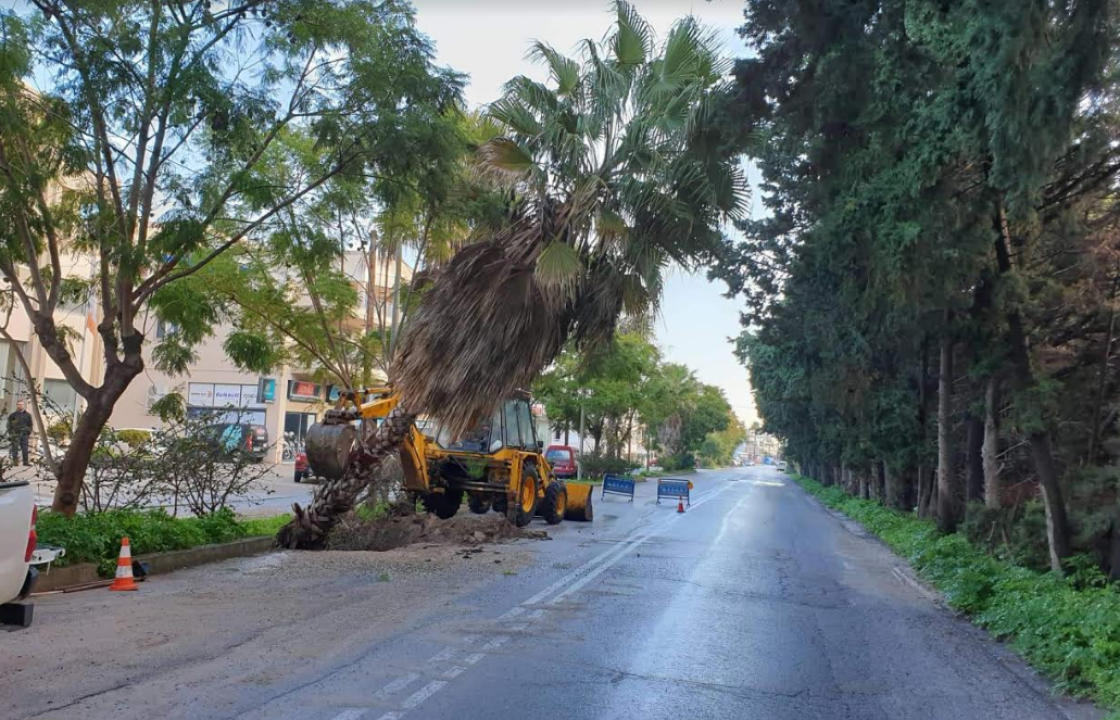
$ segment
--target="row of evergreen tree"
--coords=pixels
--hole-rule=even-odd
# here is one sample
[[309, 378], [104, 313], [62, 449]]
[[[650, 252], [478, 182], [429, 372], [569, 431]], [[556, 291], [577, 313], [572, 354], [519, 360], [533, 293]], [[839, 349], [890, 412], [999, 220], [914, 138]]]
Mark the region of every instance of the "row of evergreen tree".
[[766, 428], [786, 440], [789, 456], [822, 482], [846, 482], [853, 491], [931, 517], [947, 532], [964, 523], [994, 545], [1035, 544], [1037, 562], [1060, 570], [1064, 557], [1092, 549], [1115, 576], [1120, 572], [1120, 363], [1117, 356], [1117, 291], [1120, 284], [1120, 4], [1112, 0], [865, 0], [810, 3], [752, 0], [741, 32], [754, 53], [736, 64], [734, 97], [723, 117], [760, 168], [766, 216], [740, 224], [745, 239], [731, 246], [717, 272], [748, 304], [738, 351], [747, 363]]

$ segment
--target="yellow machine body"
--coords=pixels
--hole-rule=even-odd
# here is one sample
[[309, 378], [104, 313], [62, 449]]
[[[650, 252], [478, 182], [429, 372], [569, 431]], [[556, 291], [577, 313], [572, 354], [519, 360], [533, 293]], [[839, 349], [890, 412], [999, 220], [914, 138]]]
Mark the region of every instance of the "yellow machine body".
[[[543, 442], [538, 440], [527, 393], [518, 393], [499, 408], [492, 418], [461, 438], [449, 438], [437, 422], [413, 424], [399, 450], [404, 477], [404, 489], [441, 517], [449, 517], [456, 513], [465, 494], [470, 510], [480, 514], [492, 509], [502, 513], [515, 525], [525, 526], [535, 514], [543, 515], [550, 524], [566, 519], [592, 521], [591, 485], [567, 484], [555, 477], [543, 453]], [[349, 453], [356, 433], [338, 429], [355, 419], [373, 423], [388, 416], [400, 399], [387, 387], [375, 387], [342, 394], [335, 409], [329, 412], [323, 423], [313, 426], [307, 435], [308, 458], [314, 471], [327, 477], [340, 475], [346, 468], [339, 459]]]

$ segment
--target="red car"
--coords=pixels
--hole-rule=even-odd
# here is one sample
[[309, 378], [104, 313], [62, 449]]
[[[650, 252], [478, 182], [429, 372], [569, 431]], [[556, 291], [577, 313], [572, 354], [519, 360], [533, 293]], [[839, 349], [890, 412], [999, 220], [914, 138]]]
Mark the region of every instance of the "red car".
[[576, 450], [570, 446], [562, 445], [552, 445], [547, 448], [545, 455], [547, 461], [551, 467], [555, 476], [559, 478], [569, 478], [576, 477], [578, 473], [578, 463]]

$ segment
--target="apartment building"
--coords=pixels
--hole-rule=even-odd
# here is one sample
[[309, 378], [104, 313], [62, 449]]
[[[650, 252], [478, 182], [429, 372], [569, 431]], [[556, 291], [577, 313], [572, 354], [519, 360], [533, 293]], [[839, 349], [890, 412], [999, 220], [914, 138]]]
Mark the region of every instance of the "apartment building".
[[[280, 367], [264, 376], [239, 370], [226, 356], [222, 346], [233, 327], [226, 325], [215, 326], [213, 334], [196, 348], [197, 357], [185, 374], [172, 376], [156, 369], [151, 357], [152, 348], [163, 334], [175, 330], [159, 322], [153, 315], [143, 318], [145, 368], [117, 402], [109, 424], [115, 428], [158, 428], [160, 420], [151, 410], [153, 403], [171, 391], [182, 394], [191, 413], [207, 412], [266, 426], [273, 449], [273, 460], [280, 461], [284, 432], [291, 432], [299, 439], [333, 402], [339, 389], [315, 380], [313, 368]], [[4, 379], [1, 407], [10, 412], [19, 396], [26, 392], [28, 376], [16, 355], [21, 352], [30, 370], [30, 377], [54, 405], [67, 411], [81, 407], [81, 401], [39, 343], [21, 306], [16, 302], [8, 316], [6, 330], [12, 340], [0, 339], [0, 374]], [[359, 291], [360, 302], [353, 323], [360, 325], [368, 321], [392, 323], [392, 293], [396, 273], [395, 264], [374, 253], [348, 251], [343, 259], [345, 271]], [[75, 341], [71, 351], [78, 355], [83, 376], [94, 382], [101, 381], [103, 352], [100, 336], [96, 333], [97, 307], [76, 306], [64, 308], [58, 321], [74, 329]], [[95, 270], [85, 258], [68, 258], [64, 272], [67, 276], [91, 276]], [[412, 266], [401, 262], [401, 284], [406, 287], [412, 276]]]

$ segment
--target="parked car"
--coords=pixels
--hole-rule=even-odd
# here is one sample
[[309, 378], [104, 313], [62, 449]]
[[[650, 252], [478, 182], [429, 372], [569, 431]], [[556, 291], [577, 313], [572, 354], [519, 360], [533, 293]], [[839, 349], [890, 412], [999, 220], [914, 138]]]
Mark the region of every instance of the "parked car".
[[16, 603], [29, 595], [37, 577], [37, 572], [30, 564], [37, 542], [35, 527], [37, 512], [34, 503], [34, 491], [27, 480], [0, 482], [0, 622], [25, 626], [31, 625], [32, 605]]
[[784, 460], [782, 460], [777, 462], [777, 469], [781, 472], [786, 472], [787, 468], [787, 462]]
[[223, 449], [230, 451], [240, 449], [259, 461], [264, 460], [269, 444], [269, 438], [266, 426], [246, 423], [217, 423], [206, 427], [204, 431], [206, 439], [210, 440]]
[[545, 455], [547, 461], [551, 467], [555, 476], [559, 478], [569, 478], [576, 477], [578, 473], [578, 456], [576, 450], [570, 446], [562, 445], [550, 445], [547, 449]]

